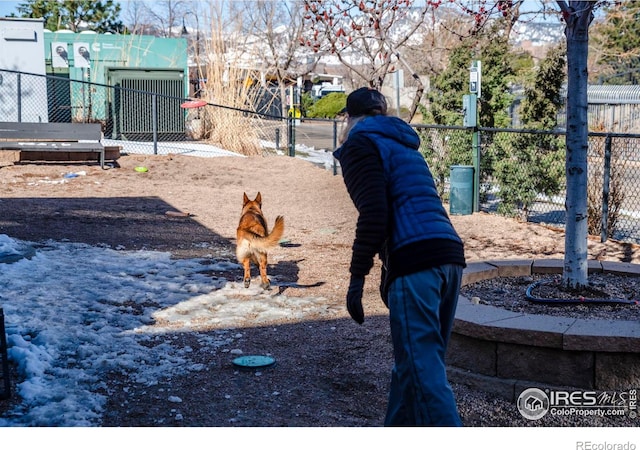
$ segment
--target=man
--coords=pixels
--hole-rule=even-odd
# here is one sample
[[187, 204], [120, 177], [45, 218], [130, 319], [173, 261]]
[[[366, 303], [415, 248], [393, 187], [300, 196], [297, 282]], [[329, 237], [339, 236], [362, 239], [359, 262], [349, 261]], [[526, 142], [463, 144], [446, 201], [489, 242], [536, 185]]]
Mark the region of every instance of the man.
[[462, 426], [451, 387], [446, 376], [445, 355], [453, 323], [465, 260], [463, 243], [449, 220], [426, 162], [419, 151], [420, 139], [414, 130], [401, 119], [387, 115], [387, 104], [383, 95], [375, 89], [361, 88], [348, 95], [346, 109], [348, 119], [340, 140], [342, 145], [333, 153], [341, 165], [345, 185], [359, 214], [357, 222], [350, 269], [351, 277], [346, 302], [350, 316], [361, 325], [364, 321], [362, 298], [365, 278], [373, 265], [373, 259], [377, 253], [383, 261], [381, 295], [390, 312], [390, 320], [395, 362], [393, 370], [385, 426], [427, 425], [436, 426]]

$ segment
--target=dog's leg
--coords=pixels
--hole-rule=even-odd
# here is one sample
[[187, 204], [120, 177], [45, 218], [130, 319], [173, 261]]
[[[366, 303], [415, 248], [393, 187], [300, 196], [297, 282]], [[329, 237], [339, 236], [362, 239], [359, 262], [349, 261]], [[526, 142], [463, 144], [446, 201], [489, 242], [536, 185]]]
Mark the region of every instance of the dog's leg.
[[250, 286], [251, 279], [250, 266], [250, 257], [246, 257], [242, 259], [242, 264], [244, 268], [244, 287], [247, 288]]
[[259, 256], [259, 266], [261, 281], [261, 287], [264, 289], [270, 289], [270, 281], [267, 276], [267, 254], [261, 253]]

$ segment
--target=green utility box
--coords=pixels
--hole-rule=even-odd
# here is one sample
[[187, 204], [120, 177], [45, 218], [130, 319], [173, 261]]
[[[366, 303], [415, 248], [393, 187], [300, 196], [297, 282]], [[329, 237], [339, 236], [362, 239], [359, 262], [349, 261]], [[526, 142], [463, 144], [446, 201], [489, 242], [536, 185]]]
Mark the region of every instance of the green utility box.
[[450, 210], [450, 214], [455, 215], [470, 215], [473, 211], [473, 199], [474, 191], [473, 187], [474, 173], [474, 166], [455, 165], [450, 167], [450, 197], [449, 202]]
[[[118, 35], [83, 32], [78, 33], [59, 31], [44, 33], [45, 66], [47, 74], [54, 76], [47, 79], [49, 116], [50, 122], [104, 122], [105, 137], [124, 140], [152, 140], [155, 132], [159, 140], [179, 140], [184, 138], [186, 113], [179, 105], [188, 94], [188, 73], [187, 40], [183, 38], [161, 38], [144, 35]], [[154, 102], [160, 114], [154, 128], [152, 108]]]

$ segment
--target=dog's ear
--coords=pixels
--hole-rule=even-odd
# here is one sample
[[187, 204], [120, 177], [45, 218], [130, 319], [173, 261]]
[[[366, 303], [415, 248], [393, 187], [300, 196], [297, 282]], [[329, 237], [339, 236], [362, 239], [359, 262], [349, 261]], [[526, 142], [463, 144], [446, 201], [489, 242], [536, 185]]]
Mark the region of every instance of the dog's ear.
[[247, 204], [250, 201], [246, 193], [243, 193], [243, 205]]
[[254, 201], [260, 204], [260, 206], [262, 202], [261, 195], [261, 194], [262, 193], [258, 192], [256, 197]]

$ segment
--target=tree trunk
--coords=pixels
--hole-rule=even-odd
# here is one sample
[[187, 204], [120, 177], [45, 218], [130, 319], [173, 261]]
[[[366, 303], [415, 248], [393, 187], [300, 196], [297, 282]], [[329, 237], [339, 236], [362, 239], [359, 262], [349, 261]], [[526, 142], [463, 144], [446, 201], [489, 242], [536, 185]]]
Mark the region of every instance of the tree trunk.
[[587, 241], [588, 230], [587, 215], [587, 167], [588, 133], [587, 111], [588, 101], [587, 95], [588, 77], [587, 67], [588, 47], [588, 29], [593, 17], [592, 12], [595, 2], [583, 1], [570, 1], [568, 6], [565, 1], [558, 1], [566, 24], [565, 32], [567, 43], [568, 85], [567, 89], [566, 172], [567, 190], [565, 206], [566, 216], [565, 250], [563, 276], [563, 282], [567, 287], [578, 289], [588, 284], [588, 264]]

